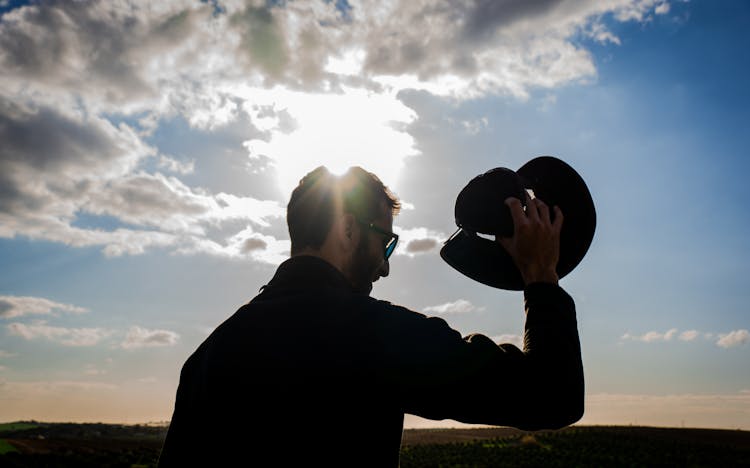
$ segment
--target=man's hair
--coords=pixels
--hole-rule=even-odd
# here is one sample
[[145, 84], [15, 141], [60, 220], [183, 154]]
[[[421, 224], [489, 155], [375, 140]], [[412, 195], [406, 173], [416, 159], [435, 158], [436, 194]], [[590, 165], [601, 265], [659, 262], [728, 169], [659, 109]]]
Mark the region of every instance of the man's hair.
[[291, 254], [294, 255], [304, 248], [320, 248], [325, 240], [332, 226], [337, 206], [342, 206], [344, 213], [350, 213], [361, 222], [371, 222], [381, 215], [383, 203], [390, 209], [393, 216], [397, 215], [401, 206], [399, 200], [382, 182], [377, 176], [357, 166], [351, 167], [343, 174], [339, 176], [333, 174], [324, 166], [320, 166], [303, 177], [292, 193], [287, 208], [287, 221], [291, 242]]

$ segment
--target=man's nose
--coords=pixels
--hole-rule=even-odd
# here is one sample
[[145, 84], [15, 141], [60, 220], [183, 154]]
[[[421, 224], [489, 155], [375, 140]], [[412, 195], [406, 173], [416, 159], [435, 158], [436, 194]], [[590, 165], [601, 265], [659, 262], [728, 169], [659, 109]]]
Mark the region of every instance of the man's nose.
[[389, 261], [386, 259], [381, 265], [379, 270], [378, 271], [379, 276], [382, 277], [387, 277], [389, 274]]

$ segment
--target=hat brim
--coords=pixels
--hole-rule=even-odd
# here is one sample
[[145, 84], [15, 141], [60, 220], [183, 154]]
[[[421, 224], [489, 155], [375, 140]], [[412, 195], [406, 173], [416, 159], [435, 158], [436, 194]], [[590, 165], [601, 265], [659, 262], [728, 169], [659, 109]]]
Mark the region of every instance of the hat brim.
[[460, 229], [444, 244], [440, 251], [441, 257], [451, 266], [471, 279], [492, 287], [509, 290], [521, 290], [525, 287], [520, 273], [513, 260], [507, 252], [497, 242], [483, 238], [474, 233]]
[[[556, 269], [559, 278], [563, 278], [579, 264], [587, 252], [593, 239], [596, 223], [596, 213], [592, 197], [583, 179], [571, 166], [554, 157], [542, 156], [527, 162], [516, 173], [523, 188], [533, 190], [535, 197], [540, 199], [551, 208], [556, 205], [561, 209], [564, 219], [560, 237], [560, 257]], [[456, 221], [460, 229], [447, 241], [440, 252], [441, 257], [451, 266], [465, 275], [481, 283], [497, 288], [520, 291], [524, 286], [521, 274], [510, 256], [498, 242], [481, 237], [473, 229], [462, 225], [462, 213], [457, 200]], [[495, 183], [496, 193], [504, 193], [510, 190], [517, 191], [515, 187], [508, 189], [508, 170], [500, 171], [494, 169], [471, 181], [459, 195], [461, 206], [486, 206], [489, 200], [493, 207], [487, 209], [488, 216], [496, 216], [499, 202], [496, 195], [488, 196], [488, 187]], [[507, 227], [483, 234], [507, 235]], [[475, 225], [476, 214], [475, 210], [468, 217], [474, 218], [470, 224]], [[503, 216], [510, 219], [509, 209]], [[503, 204], [501, 210], [508, 210]]]

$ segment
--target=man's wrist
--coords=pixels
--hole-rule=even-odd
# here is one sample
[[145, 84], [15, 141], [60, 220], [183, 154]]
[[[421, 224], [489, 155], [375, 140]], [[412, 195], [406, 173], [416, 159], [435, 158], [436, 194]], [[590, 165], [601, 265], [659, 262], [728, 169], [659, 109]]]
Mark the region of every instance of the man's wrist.
[[526, 286], [533, 283], [543, 283], [558, 284], [559, 278], [555, 270], [553, 269], [545, 269], [547, 270], [535, 271], [528, 271], [522, 272], [522, 278]]

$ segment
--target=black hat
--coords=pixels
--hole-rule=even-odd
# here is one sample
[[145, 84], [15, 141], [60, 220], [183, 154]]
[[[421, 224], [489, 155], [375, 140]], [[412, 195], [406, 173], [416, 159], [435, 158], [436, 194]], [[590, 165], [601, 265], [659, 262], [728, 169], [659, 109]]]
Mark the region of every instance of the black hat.
[[550, 156], [542, 156], [531, 160], [515, 171], [502, 167], [493, 169], [472, 179], [458, 195], [455, 207], [455, 220], [459, 229], [446, 241], [440, 252], [441, 257], [450, 265], [465, 275], [484, 284], [498, 288], [512, 290], [523, 290], [524, 284], [520, 273], [511, 257], [499, 243], [479, 235], [509, 237], [513, 235], [513, 223], [509, 208], [503, 203], [507, 197], [517, 197], [525, 207], [527, 191], [532, 191], [534, 196], [540, 199], [551, 208], [555, 206], [560, 207], [564, 217], [560, 240], [560, 255], [556, 270], [559, 278], [564, 277], [578, 265], [585, 255], [593, 239], [596, 223], [596, 214], [592, 198], [586, 184], [577, 172], [565, 162]]

